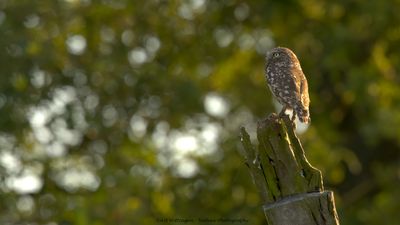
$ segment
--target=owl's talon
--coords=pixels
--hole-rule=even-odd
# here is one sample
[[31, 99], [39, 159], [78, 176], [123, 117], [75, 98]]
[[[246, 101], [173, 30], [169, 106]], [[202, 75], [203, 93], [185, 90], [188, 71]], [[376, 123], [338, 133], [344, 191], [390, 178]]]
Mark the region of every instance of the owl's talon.
[[279, 118], [280, 116], [281, 118], [285, 116], [287, 114], [285, 114], [287, 107], [283, 107], [279, 114]]
[[279, 113], [279, 117], [281, 117], [281, 118], [286, 115], [284, 111], [282, 111]]
[[296, 129], [296, 124], [295, 120], [296, 118], [296, 114], [294, 110], [292, 116], [290, 120], [292, 123], [293, 130], [294, 129]]

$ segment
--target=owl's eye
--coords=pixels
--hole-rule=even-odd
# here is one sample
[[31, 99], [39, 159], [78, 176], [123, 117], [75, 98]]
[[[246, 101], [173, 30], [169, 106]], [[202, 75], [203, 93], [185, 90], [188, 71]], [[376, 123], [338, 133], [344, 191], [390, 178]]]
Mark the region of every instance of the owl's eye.
[[275, 57], [275, 58], [280, 56], [280, 54], [279, 53], [275, 53], [274, 52], [273, 57]]

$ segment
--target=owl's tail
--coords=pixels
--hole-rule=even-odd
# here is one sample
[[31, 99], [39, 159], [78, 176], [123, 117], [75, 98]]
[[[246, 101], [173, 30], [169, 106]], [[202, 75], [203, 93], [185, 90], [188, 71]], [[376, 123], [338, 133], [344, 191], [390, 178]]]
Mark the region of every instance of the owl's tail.
[[295, 106], [294, 110], [300, 121], [300, 122], [308, 124], [311, 120], [308, 108], [304, 108], [306, 107], [296, 105], [296, 108]]

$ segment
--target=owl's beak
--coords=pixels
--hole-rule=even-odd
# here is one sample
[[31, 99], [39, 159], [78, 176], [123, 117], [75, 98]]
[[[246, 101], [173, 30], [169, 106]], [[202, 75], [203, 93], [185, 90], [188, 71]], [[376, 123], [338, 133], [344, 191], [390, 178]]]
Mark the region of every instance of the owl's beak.
[[268, 64], [271, 58], [272, 52], [273, 51], [268, 51], [266, 54], [265, 58], [266, 64]]

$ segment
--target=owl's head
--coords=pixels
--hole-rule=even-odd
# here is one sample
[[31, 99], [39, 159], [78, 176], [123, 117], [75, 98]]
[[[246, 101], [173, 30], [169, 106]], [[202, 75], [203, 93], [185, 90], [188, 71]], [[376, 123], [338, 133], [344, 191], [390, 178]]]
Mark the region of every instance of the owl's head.
[[276, 65], [276, 63], [282, 64], [282, 66], [288, 66], [293, 63], [298, 63], [298, 60], [296, 56], [290, 49], [283, 47], [276, 47], [267, 52], [266, 58], [267, 64], [267, 65], [272, 63]]

